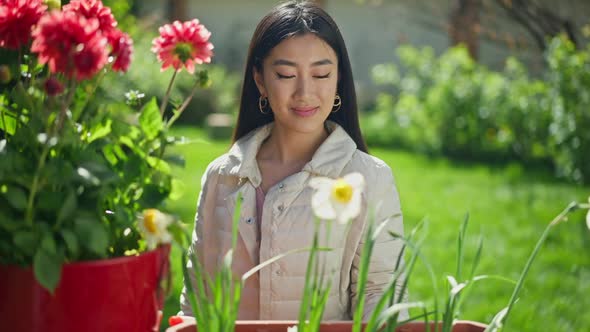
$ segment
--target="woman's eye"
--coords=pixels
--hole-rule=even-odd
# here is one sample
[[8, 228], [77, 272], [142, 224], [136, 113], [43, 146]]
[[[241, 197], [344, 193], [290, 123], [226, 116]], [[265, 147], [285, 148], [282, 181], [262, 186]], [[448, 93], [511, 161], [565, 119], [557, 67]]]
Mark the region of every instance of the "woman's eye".
[[279, 73], [276, 73], [278, 78], [281, 79], [290, 79], [295, 77], [295, 75], [283, 75]]
[[316, 78], [321, 79], [325, 79], [329, 78], [331, 73], [328, 73], [324, 75], [319, 75], [313, 76]]

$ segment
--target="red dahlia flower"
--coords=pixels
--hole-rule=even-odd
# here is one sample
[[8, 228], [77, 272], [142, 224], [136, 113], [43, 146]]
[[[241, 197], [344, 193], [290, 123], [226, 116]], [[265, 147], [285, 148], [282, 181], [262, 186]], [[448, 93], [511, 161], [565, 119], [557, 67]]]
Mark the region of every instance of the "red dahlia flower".
[[157, 54], [158, 60], [162, 62], [162, 71], [171, 66], [179, 72], [184, 65], [189, 73], [194, 73], [195, 64], [209, 63], [211, 61], [213, 45], [209, 41], [211, 33], [196, 19], [182, 23], [178, 21], [165, 25], [159, 28], [160, 36], [154, 39], [152, 43], [152, 51]]
[[108, 55], [107, 38], [102, 35], [98, 29], [100, 23], [95, 19], [86, 19], [72, 12], [64, 12], [54, 11], [42, 18], [33, 32], [33, 43], [30, 51], [39, 54], [39, 64], [48, 63], [50, 71], [54, 73], [62, 73], [69, 77], [74, 77], [79, 81], [93, 76], [106, 65]]
[[44, 84], [44, 88], [47, 94], [51, 96], [59, 95], [59, 94], [63, 93], [64, 89], [64, 86], [56, 78], [52, 77], [51, 77], [46, 80]]
[[63, 6], [63, 12], [72, 11], [88, 19], [96, 18], [99, 22], [99, 29], [102, 33], [107, 34], [117, 27], [117, 23], [109, 7], [105, 7], [100, 0], [73, 0], [68, 4]]
[[133, 52], [133, 42], [129, 35], [115, 28], [108, 36], [108, 40], [111, 47], [111, 51], [110, 56], [114, 58], [114, 62], [112, 68], [115, 72], [116, 71], [126, 72], [130, 65]]
[[23, 46], [28, 44], [31, 37], [31, 32], [32, 28], [39, 20], [47, 8], [41, 0], [0, 0], [0, 47], [12, 49], [18, 49]]

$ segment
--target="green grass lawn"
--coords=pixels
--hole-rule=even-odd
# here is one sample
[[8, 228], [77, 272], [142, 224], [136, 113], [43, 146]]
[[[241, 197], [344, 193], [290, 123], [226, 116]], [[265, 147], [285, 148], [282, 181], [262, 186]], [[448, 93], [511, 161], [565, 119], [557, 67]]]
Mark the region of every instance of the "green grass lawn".
[[[556, 181], [544, 172], [533, 172], [515, 165], [505, 167], [458, 163], [441, 158], [431, 159], [409, 153], [375, 148], [370, 152], [388, 163], [394, 171], [405, 217], [406, 233], [426, 217], [428, 227], [423, 249], [425, 256], [435, 270], [440, 301], [446, 294], [446, 275], [454, 275], [456, 268], [457, 233], [466, 213], [470, 216], [465, 253], [465, 260], [468, 271], [476, 250], [479, 237], [483, 237], [484, 244], [482, 258], [476, 274], [500, 275], [516, 280], [536, 242], [547, 223], [572, 200], [586, 200], [590, 194], [590, 187], [580, 187]], [[537, 260], [530, 271], [519, 301], [511, 314], [508, 331], [590, 331], [590, 315], [585, 313], [590, 303], [590, 232], [586, 228], [582, 211], [571, 214], [568, 222], [560, 225], [550, 235]], [[168, 208], [192, 225], [202, 175], [208, 163], [228, 149], [229, 141], [209, 142], [201, 130], [180, 127], [175, 133], [195, 139], [195, 143], [176, 148], [186, 157], [186, 168], [177, 172], [185, 186], [182, 198], [169, 204]], [[484, 280], [477, 283], [465, 300], [460, 318], [487, 322], [506, 305], [514, 285], [496, 280]], [[434, 292], [424, 265], [420, 264], [415, 270], [410, 281], [410, 300], [432, 301]], [[163, 326], [167, 326], [167, 317], [178, 312], [178, 299], [182, 283], [180, 264], [180, 251], [175, 248], [172, 253], [173, 289], [166, 303]]]

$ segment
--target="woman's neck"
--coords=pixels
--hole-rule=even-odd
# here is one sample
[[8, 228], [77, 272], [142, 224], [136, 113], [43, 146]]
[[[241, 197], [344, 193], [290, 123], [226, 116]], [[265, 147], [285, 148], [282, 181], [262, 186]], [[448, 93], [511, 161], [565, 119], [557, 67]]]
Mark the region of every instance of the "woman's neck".
[[306, 163], [311, 160], [315, 152], [328, 136], [328, 131], [324, 129], [315, 133], [305, 133], [295, 132], [291, 130], [287, 130], [276, 123], [271, 134], [261, 148], [258, 154], [258, 159], [263, 160], [267, 160], [282, 164], [299, 163]]

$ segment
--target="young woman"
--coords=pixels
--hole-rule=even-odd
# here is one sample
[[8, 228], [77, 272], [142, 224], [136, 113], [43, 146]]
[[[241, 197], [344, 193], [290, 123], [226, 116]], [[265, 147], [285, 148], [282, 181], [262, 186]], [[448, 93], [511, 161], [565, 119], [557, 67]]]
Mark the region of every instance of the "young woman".
[[[242, 197], [238, 242], [232, 268], [236, 274], [241, 275], [258, 264], [286, 251], [311, 246], [314, 229], [314, 218], [310, 202], [313, 190], [308, 185], [311, 178], [318, 176], [337, 178], [353, 172], [359, 172], [364, 175], [366, 185], [362, 213], [348, 225], [331, 224], [329, 242], [321, 244], [335, 249], [322, 255], [326, 273], [332, 278], [332, 287], [323, 320], [346, 320], [351, 318], [356, 306], [356, 285], [363, 242], [363, 231], [368, 221], [368, 209], [377, 206], [375, 223], [390, 220], [373, 250], [366, 292], [365, 317], [370, 313], [391, 278], [403, 244], [387, 235], [387, 230], [404, 233], [399, 199], [391, 170], [384, 162], [368, 154], [360, 131], [353, 78], [346, 48], [339, 30], [332, 18], [322, 9], [310, 2], [291, 1], [277, 6], [258, 24], [250, 45], [245, 72], [239, 113], [231, 150], [212, 162], [203, 177], [191, 250], [195, 252], [207, 272], [214, 275], [231, 244], [232, 217], [237, 198]], [[296, 320], [298, 316], [308, 256], [306, 252], [288, 256], [266, 267], [245, 283], [238, 320]], [[193, 315], [184, 290], [181, 298], [182, 314]], [[399, 319], [408, 317], [404, 311]]]

